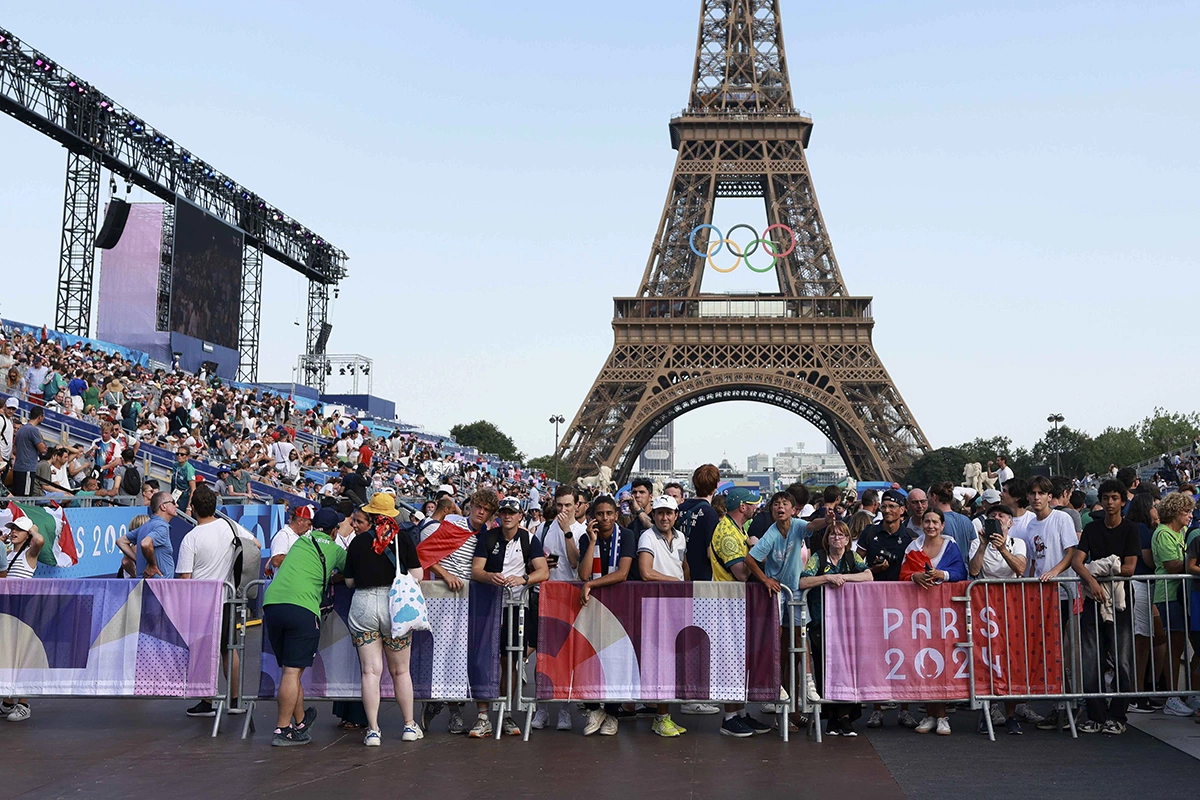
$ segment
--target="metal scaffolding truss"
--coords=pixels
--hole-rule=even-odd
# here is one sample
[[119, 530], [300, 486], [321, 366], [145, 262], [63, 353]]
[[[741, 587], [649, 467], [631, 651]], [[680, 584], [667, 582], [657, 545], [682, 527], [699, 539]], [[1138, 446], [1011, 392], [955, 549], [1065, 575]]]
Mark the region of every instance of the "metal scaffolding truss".
[[322, 353], [317, 355], [305, 354], [298, 359], [297, 369], [305, 385], [318, 389], [324, 393], [329, 379], [336, 373], [339, 377], [350, 377], [352, 385], [351, 394], [360, 394], [360, 377], [366, 380], [366, 394], [373, 394], [373, 359], [357, 354], [326, 354]]
[[[335, 285], [346, 276], [346, 254], [300, 222], [201, 159], [84, 80], [59, 66], [55, 61], [0, 28], [0, 109], [58, 142], [79, 158], [69, 158], [63, 234], [63, 258], [60, 269], [57, 322], [69, 332], [86, 335], [90, 326], [93, 240], [99, 193], [99, 169], [107, 168], [170, 204], [180, 195], [244, 232], [247, 248], [257, 249], [320, 285]], [[327, 320], [309, 319], [310, 341]], [[254, 306], [254, 326], [242, 325], [241, 334], [258, 329], [259, 306]], [[261, 267], [261, 259], [247, 259], [246, 264]], [[256, 295], [260, 298], [260, 279], [253, 279]], [[243, 304], [244, 322], [250, 310]], [[244, 357], [251, 349], [242, 347]]]

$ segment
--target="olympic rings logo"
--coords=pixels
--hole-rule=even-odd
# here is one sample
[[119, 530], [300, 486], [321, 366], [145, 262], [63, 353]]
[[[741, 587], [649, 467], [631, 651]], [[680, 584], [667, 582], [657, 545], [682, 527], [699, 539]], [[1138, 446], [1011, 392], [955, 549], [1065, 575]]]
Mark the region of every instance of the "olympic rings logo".
[[[765, 273], [774, 269], [779, 259], [788, 256], [795, 250], [798, 240], [794, 230], [785, 224], [774, 224], [765, 229], [761, 238], [750, 224], [737, 224], [728, 231], [730, 238], [736, 230], [745, 228], [755, 236], [745, 249], [723, 234], [716, 226], [709, 224], [700, 224], [692, 230], [689, 237], [689, 247], [696, 256], [705, 259], [709, 267], [720, 273], [732, 273], [743, 260], [749, 270], [759, 273]], [[698, 233], [705, 229], [711, 229], [715, 234], [715, 241], [709, 245], [707, 253], [696, 250], [695, 239]], [[768, 238], [771, 231], [776, 229], [786, 231], [791, 240], [790, 246], [780, 252], [776, 252], [777, 245]], [[770, 264], [765, 267], [754, 267], [749, 257], [755, 253], [761, 243], [772, 257]], [[726, 245], [735, 255], [735, 260], [729, 268], [718, 267], [713, 259]]]

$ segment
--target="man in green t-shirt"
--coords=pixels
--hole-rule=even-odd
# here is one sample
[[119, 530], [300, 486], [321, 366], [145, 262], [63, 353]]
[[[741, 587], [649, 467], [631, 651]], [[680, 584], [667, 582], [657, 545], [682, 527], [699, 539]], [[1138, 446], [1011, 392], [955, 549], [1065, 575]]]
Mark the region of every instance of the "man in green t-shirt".
[[316, 714], [306, 715], [300, 678], [304, 670], [312, 665], [319, 645], [321, 600], [329, 585], [333, 571], [344, 568], [346, 552], [325, 534], [315, 530], [295, 541], [264, 594], [264, 621], [269, 643], [282, 673], [277, 695], [278, 705], [277, 725], [272, 742], [273, 746], [303, 745], [310, 742], [309, 728]]

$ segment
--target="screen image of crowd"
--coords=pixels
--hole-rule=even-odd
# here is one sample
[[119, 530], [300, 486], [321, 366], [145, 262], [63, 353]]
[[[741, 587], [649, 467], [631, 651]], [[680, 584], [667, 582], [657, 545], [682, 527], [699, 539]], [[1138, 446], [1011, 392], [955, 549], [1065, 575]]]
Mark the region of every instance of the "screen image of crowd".
[[242, 273], [243, 233], [218, 218], [181, 199], [176, 205], [174, 230], [171, 299], [169, 322], [170, 330], [229, 348], [237, 348]]
[[[963, 581], [982, 589], [1052, 592], [1045, 632], [1026, 628], [1008, 639], [1041, 637], [1042, 655], [1062, 677], [1045, 691], [1001, 692], [985, 667], [975, 676], [970, 695], [987, 701], [981, 714], [957, 714], [954, 728], [1022, 734], [1028, 728], [1120, 735], [1135, 712], [1200, 719], [1196, 684], [1200, 646], [1200, 522], [1196, 520], [1195, 448], [1168, 459], [1151, 481], [1126, 468], [1078, 479], [1016, 476], [1001, 462], [983, 490], [949, 484], [864, 490], [794, 484], [770, 495], [740, 486], [719, 491], [720, 473], [711, 463], [696, 469], [688, 486], [635, 479], [627, 487], [557, 485], [543, 473], [458, 447], [448, 438], [397, 431], [355, 416], [298, 408], [289, 397], [225, 385], [213, 376], [143, 367], [93, 345], [61, 346], [51, 337], [8, 332], [0, 346], [0, 391], [6, 395], [0, 429], [5, 492], [33, 503], [78, 499], [128, 505], [136, 521], [119, 542], [127, 578], [226, 580], [232, 569], [227, 527], [214, 526], [219, 503], [258, 500], [256, 486], [291, 496], [287, 523], [264, 545], [262, 613], [279, 710], [272, 745], [305, 745], [318, 735], [302, 686], [320, 645], [320, 627], [342, 619], [362, 670], [361, 697], [337, 702], [340, 727], [362, 731], [365, 746], [380, 746], [381, 683], [401, 707], [405, 742], [437, 729], [477, 738], [528, 733], [510, 705], [493, 727], [487, 700], [416, 703], [409, 659], [422, 628], [404, 624], [389, 593], [407, 580], [418, 594], [465, 598], [470, 587], [497, 587], [524, 621], [522, 647], [539, 658], [534, 681], [508, 663], [500, 677], [500, 693], [527, 682], [538, 688], [530, 726], [614, 736], [622, 720], [649, 717], [654, 734], [671, 738], [687, 733], [678, 715], [722, 714], [720, 733], [737, 738], [813, 725], [826, 736], [856, 736], [859, 725], [950, 735], [950, 709], [967, 696], [857, 694], [827, 670], [838, 657], [867, 651], [836, 643], [848, 633], [847, 600], [901, 587], [915, 607], [945, 602]], [[745, 640], [778, 648], [779, 697], [627, 697], [614, 689], [599, 702], [577, 701], [557, 690], [591, 667], [583, 657], [563, 666], [572, 634], [545, 636], [622, 591], [677, 593], [689, 583], [688, 598], [741, 598], [748, 609], [760, 594], [793, 599], [768, 618], [745, 614], [745, 624], [771, 625]], [[7, 579], [32, 579], [47, 539], [33, 515], [10, 515], [2, 544]], [[98, 428], [95, 441], [58, 444], [40, 433], [44, 409]], [[138, 448], [147, 444], [169, 448], [177, 461], [158, 479], [139, 473]], [[37, 702], [10, 696], [2, 711], [12, 721], [29, 719]], [[180, 512], [196, 522], [177, 547], [162, 531]], [[192, 717], [217, 714], [212, 697], [186, 710]], [[333, 586], [345, 603], [337, 614], [324, 613]], [[234, 689], [227, 713], [246, 713], [246, 702]], [[198, 478], [195, 463], [217, 467], [215, 481]], [[500, 642], [514, 641], [510, 615], [500, 628]], [[864, 676], [867, 665], [834, 665]]]

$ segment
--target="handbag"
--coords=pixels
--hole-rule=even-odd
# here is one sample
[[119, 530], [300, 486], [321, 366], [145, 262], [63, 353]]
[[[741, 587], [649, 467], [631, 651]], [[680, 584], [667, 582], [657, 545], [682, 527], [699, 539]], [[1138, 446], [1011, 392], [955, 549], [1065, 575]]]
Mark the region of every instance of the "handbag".
[[[399, 564], [398, 543], [394, 538], [393, 546], [385, 551], [397, 570], [388, 596], [391, 625], [391, 635], [393, 639], [400, 639], [409, 635], [414, 631], [430, 631], [431, 627], [428, 620], [426, 603], [419, 584], [408, 571], [406, 567]], [[396, 537], [402, 535], [397, 532]]]

